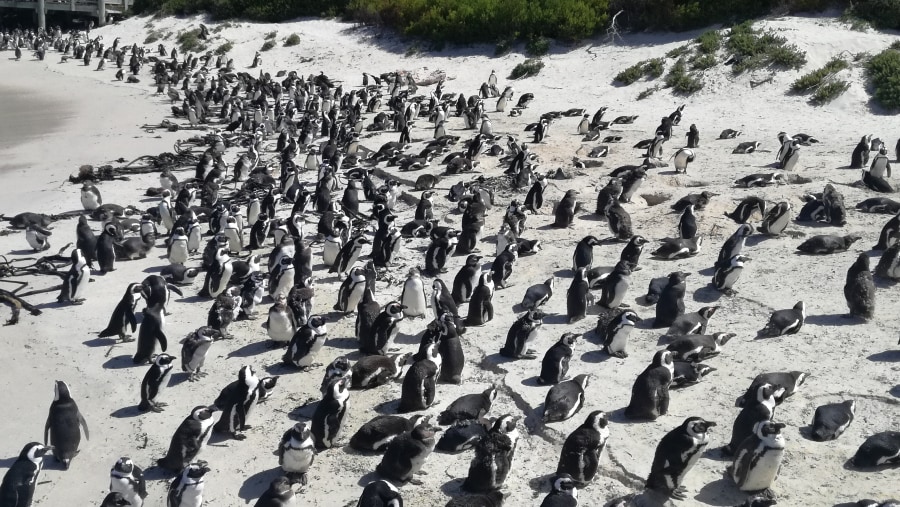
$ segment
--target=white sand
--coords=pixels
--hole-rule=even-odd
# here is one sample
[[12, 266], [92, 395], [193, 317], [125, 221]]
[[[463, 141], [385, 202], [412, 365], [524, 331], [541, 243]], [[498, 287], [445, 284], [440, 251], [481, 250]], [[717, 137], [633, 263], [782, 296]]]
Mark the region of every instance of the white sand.
[[[507, 505], [540, 505], [564, 439], [592, 409], [612, 413], [611, 435], [597, 480], [579, 494], [580, 505], [597, 505], [638, 488], [646, 477], [657, 441], [686, 417], [696, 415], [718, 422], [710, 448], [728, 443], [736, 398], [759, 372], [801, 369], [811, 374], [803, 390], [779, 408], [775, 418], [788, 424], [786, 457], [775, 487], [781, 505], [820, 505], [897, 495], [894, 471], [858, 472], [842, 467], [867, 435], [898, 427], [897, 287], [879, 287], [877, 317], [869, 324], [839, 318], [847, 310], [842, 295], [845, 272], [859, 253], [872, 247], [887, 216], [852, 212], [844, 229], [793, 224], [789, 228], [809, 235], [858, 233], [863, 237], [849, 252], [816, 258], [793, 255], [799, 240], [788, 237], [749, 242], [745, 252], [753, 258], [737, 286], [738, 297], [721, 297], [710, 330], [739, 334], [710, 365], [719, 369], [701, 384], [673, 393], [669, 414], [652, 423], [630, 424], [621, 417], [635, 376], [647, 366], [660, 332], [644, 328], [633, 332], [627, 360], [605, 359], [592, 335], [578, 344], [569, 374], [594, 373], [584, 409], [572, 419], [545, 427], [539, 421], [546, 388], [534, 384], [540, 361], [499, 362], [497, 356], [525, 288], [555, 273], [563, 277], [548, 309], [544, 335], [533, 345], [540, 355], [565, 331], [590, 332], [596, 322], [592, 316], [574, 325], [563, 325], [573, 243], [587, 234], [608, 237], [608, 227], [587, 213], [568, 231], [547, 228], [553, 215], [530, 216], [525, 237], [544, 239], [544, 252], [518, 261], [510, 287], [495, 294], [496, 319], [484, 328], [471, 328], [463, 339], [468, 362], [463, 386], [439, 385], [435, 415], [454, 399], [499, 380], [505, 387], [491, 414], [523, 414], [525, 431], [506, 485]], [[493, 99], [485, 102], [496, 132], [523, 136], [522, 127], [546, 111], [609, 106], [606, 120], [623, 114], [640, 115], [636, 123], [608, 132], [625, 136], [605, 161], [608, 168], [638, 162], [631, 144], [651, 136], [660, 118], [684, 102], [684, 119], [666, 149], [666, 157], [679, 146], [688, 125], [697, 123], [703, 140], [687, 177], [654, 170], [639, 192], [685, 195], [689, 182], [704, 182], [704, 189], [720, 194], [700, 216], [700, 231], [708, 237], [700, 256], [669, 263], [648, 258], [656, 240], [674, 234], [677, 215], [667, 213], [671, 201], [652, 209], [640, 197], [627, 206], [637, 232], [651, 239], [625, 302], [642, 295], [650, 279], [678, 269], [695, 273], [688, 281], [687, 310], [695, 311], [717, 295], [707, 286], [720, 245], [737, 226], [721, 215], [745, 195], [759, 195], [772, 202], [787, 200], [799, 211], [802, 193], [820, 191], [826, 182], [852, 183], [859, 172], [844, 169], [859, 137], [872, 132], [892, 148], [900, 131], [897, 117], [872, 112], [860, 68], [851, 71], [852, 88], [832, 104], [817, 109], [786, 93], [792, 80], [840, 52], [881, 51], [896, 35], [854, 32], [827, 18], [783, 18], [766, 22], [808, 53], [809, 63], [803, 71], [777, 73], [771, 82], [751, 89], [749, 76], [734, 77], [719, 69], [708, 73], [705, 90], [685, 100], [664, 90], [641, 102], [633, 100], [649, 83], [615, 88], [612, 76], [637, 61], [659, 56], [697, 35], [629, 35], [615, 47], [601, 42], [553, 49], [540, 76], [513, 83], [517, 93], [534, 92], [535, 100], [520, 119], [493, 113]], [[30, 298], [45, 310], [40, 318], [24, 314], [19, 326], [0, 328], [3, 346], [1, 403], [14, 417], [0, 420], [6, 468], [27, 441], [40, 440], [55, 378], [67, 381], [93, 432], [68, 472], [47, 464], [35, 496], [37, 505], [99, 505], [108, 485], [108, 471], [118, 457], [128, 455], [145, 468], [164, 454], [173, 431], [194, 405], [210, 404], [243, 364], [284, 375], [270, 401], [253, 414], [247, 441], [216, 441], [201, 455], [212, 467], [205, 496], [210, 505], [243, 505], [254, 501], [278, 472], [274, 450], [282, 433], [294, 423], [288, 413], [317, 394], [322, 372], [291, 373], [275, 365], [283, 352], [266, 350], [262, 320], [239, 322], [231, 328], [237, 339], [214, 344], [207, 363], [210, 376], [190, 385], [179, 372], [163, 398], [170, 404], [163, 414], [137, 415], [138, 387], [147, 367], [131, 367], [134, 344], [118, 345], [97, 337], [128, 282], [139, 281], [165, 263], [158, 248], [150, 260], [118, 263], [116, 273], [93, 277], [84, 306], [57, 307], [54, 293]], [[0, 60], [0, 75], [8, 86], [33, 88], [48, 101], [65, 101], [61, 130], [1, 154], [15, 169], [3, 173], [0, 212], [9, 216], [22, 211], [61, 212], [80, 208], [79, 187], [63, 181], [82, 164], [102, 164], [170, 150], [174, 141], [195, 132], [145, 134], [137, 125], [159, 122], [169, 114], [168, 99], [153, 95], [146, 68], [140, 86], [111, 82], [114, 70], [98, 72], [73, 60], [63, 65], [52, 51], [45, 62]], [[219, 33], [212, 48], [228, 39], [237, 69], [246, 70], [268, 31], [277, 30], [279, 41], [292, 32], [301, 35], [301, 45], [264, 52], [264, 71], [297, 69], [302, 74], [324, 72], [347, 88], [361, 85], [361, 72], [379, 73], [396, 70], [447, 71], [445, 91], [472, 94], [495, 68], [502, 88], [521, 54], [492, 58], [488, 46], [405, 57], [406, 45], [387, 35], [331, 21], [313, 20], [277, 25], [240, 23]], [[352, 506], [380, 459], [335, 448], [318, 455], [299, 505]], [[797, 172], [814, 183], [750, 190], [731, 189], [733, 179], [755, 172], [768, 172], [779, 131], [811, 133], [823, 143], [803, 149]], [[439, 506], [458, 493], [472, 454], [433, 454], [425, 465], [424, 485], [402, 488], [407, 505]], [[688, 505], [735, 505], [745, 498], [723, 474], [726, 461], [703, 458], [687, 477]], [[840, 440], [817, 444], [800, 436], [817, 405], [852, 397], [857, 400], [857, 418]], [[552, 128], [549, 140], [533, 147], [544, 170], [568, 166], [582, 138], [574, 133], [578, 118], [562, 118]], [[210, 302], [194, 299], [199, 283], [172, 304], [167, 326], [170, 353], [180, 354], [177, 340], [205, 322]], [[399, 397], [400, 383], [351, 395], [342, 443], [362, 424]], [[164, 33], [197, 25], [200, 19], [136, 18], [95, 31], [109, 44], [118, 35], [124, 43], [142, 42], [150, 25]], [[811, 317], [799, 335], [756, 342], [752, 339], [774, 309], [788, 308], [802, 298]], [[105, 202], [152, 207], [143, 189], [157, 185], [155, 173], [100, 185]], [[352, 316], [329, 324], [330, 341], [318, 360], [326, 364], [342, 353], [356, 359]], [[573, 181], [557, 181], [546, 197], [555, 202], [567, 188], [580, 188], [589, 211], [608, 169], [592, 169]], [[22, 233], [0, 237], [0, 250], [16, 258], [31, 256]], [[406, 321], [396, 347], [415, 351], [424, 320]], [[316, 310], [330, 311], [338, 283], [321, 274]], [[55, 223], [53, 250], [75, 238], [75, 219]], [[595, 265], [614, 265], [622, 246], [609, 244], [595, 249]], [[504, 194], [488, 217], [484, 235], [490, 239], [511, 196]], [[730, 154], [737, 142], [759, 140], [766, 152], [740, 156]], [[404, 248], [395, 276], [421, 263], [421, 253]], [[164, 505], [166, 482], [153, 480], [147, 506]], [[871, 193], [837, 184], [850, 208]], [[430, 140], [432, 126], [422, 118], [413, 130], [413, 140]], [[382, 304], [400, 295], [400, 287], [378, 284]], [[737, 141], [714, 141], [725, 127], [745, 132]], [[371, 149], [398, 136], [389, 132], [363, 141]], [[453, 258], [443, 279], [449, 284], [464, 258]], [[494, 158], [481, 161], [484, 175], [500, 174]], [[467, 138], [473, 135], [454, 117], [450, 132]], [[414, 210], [403, 208], [398, 223], [405, 223]], [[445, 178], [443, 189], [469, 175]], [[436, 200], [438, 217], [448, 206], [443, 198]], [[653, 310], [637, 307], [639, 316], [652, 319]], [[41, 277], [35, 288], [57, 283]], [[493, 253], [493, 244], [483, 243], [480, 250]], [[425, 248], [419, 239], [406, 246]], [[3, 123], [14, 121], [1, 109]]]

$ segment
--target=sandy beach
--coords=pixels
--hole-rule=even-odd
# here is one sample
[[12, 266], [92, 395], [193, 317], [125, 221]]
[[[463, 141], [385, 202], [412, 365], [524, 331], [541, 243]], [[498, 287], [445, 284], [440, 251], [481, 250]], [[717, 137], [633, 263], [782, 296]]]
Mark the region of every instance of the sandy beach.
[[[483, 327], [470, 327], [462, 339], [467, 362], [462, 385], [438, 384], [436, 404], [425, 413], [437, 415], [455, 398], [498, 384], [502, 390], [489, 415], [513, 414], [523, 418], [513, 468], [503, 490], [507, 505], [538, 506], [548, 491], [563, 441], [593, 409], [610, 414], [610, 436], [596, 480], [578, 493], [579, 505], [598, 506], [643, 487], [659, 439], [691, 415], [717, 422], [708, 451], [686, 478], [687, 499], [677, 505], [738, 506], [746, 497], [723, 472], [729, 462], [715, 450], [728, 442], [737, 398], [760, 372], [795, 370], [810, 372], [804, 387], [777, 409], [775, 419], [787, 424], [785, 458], [775, 486], [780, 506], [830, 505], [898, 496], [896, 468], [862, 472], [844, 467], [864, 439], [875, 432], [900, 429], [900, 321], [897, 285], [878, 284], [876, 317], [868, 322], [841, 317], [847, 310], [842, 291], [847, 270], [861, 252], [870, 252], [873, 269], [881, 253], [870, 251], [889, 215], [853, 212], [856, 203], [876, 194], [854, 186], [860, 171], [846, 168], [859, 137], [870, 133], [886, 141], [892, 161], [900, 120], [870, 103], [862, 68], [845, 71], [852, 86], [829, 106], [815, 107], [788, 91], [792, 81], [838, 54], [876, 53], [898, 39], [897, 34], [852, 31], [832, 18], [786, 17], [762, 21], [808, 53], [805, 69], [773, 73], [771, 81], [752, 87], [768, 70], [735, 77], [722, 67], [706, 72], [704, 90], [686, 99], [662, 89], [641, 102], [635, 97], [653, 82], [614, 86], [613, 76], [638, 61], [661, 56], [700, 34], [630, 35], [614, 45], [599, 39], [576, 46], [553, 46], [539, 76], [510, 82], [509, 71], [527, 57], [517, 53], [495, 58], [489, 46], [407, 54], [408, 44], [385, 32], [324, 19], [277, 24], [233, 23], [214, 33], [211, 49], [230, 41], [236, 70], [259, 74], [249, 67], [266, 34], [276, 29], [278, 46], [262, 55], [262, 71], [296, 70], [302, 75], [324, 73], [347, 90], [361, 87], [363, 74], [407, 70], [419, 76], [446, 72], [444, 91], [473, 95], [494, 69], [500, 84], [535, 97], [520, 118], [494, 111], [494, 98], [484, 102], [496, 132], [531, 142], [523, 128], [545, 112], [609, 106], [606, 119], [638, 114], [632, 125], [614, 125], [602, 135], [620, 135], [600, 169], [574, 169], [571, 161], [580, 148], [597, 146], [575, 133], [579, 118], [558, 118], [544, 143], [530, 145], [542, 172], [563, 168], [576, 177], [552, 182], [542, 214], [529, 216], [523, 238], [543, 240], [543, 251], [517, 261], [509, 287], [494, 294], [495, 319]], [[118, 262], [116, 272], [94, 275], [83, 306], [59, 306], [54, 292], [27, 298], [44, 312], [39, 316], [23, 315], [18, 325], [0, 328], [0, 404], [12, 417], [0, 418], [0, 474], [4, 473], [26, 442], [41, 440], [55, 380], [66, 380], [92, 434], [67, 472], [48, 458], [35, 494], [35, 505], [99, 505], [108, 490], [110, 467], [124, 455], [146, 469], [165, 453], [174, 430], [195, 405], [209, 405], [245, 364], [263, 376], [282, 375], [272, 398], [257, 407], [243, 442], [214, 437], [200, 457], [211, 464], [204, 498], [210, 506], [250, 506], [280, 472], [274, 451], [283, 432], [311, 415], [324, 367], [298, 373], [279, 364], [283, 351], [268, 349], [263, 324], [270, 301], [260, 306], [260, 319], [233, 323], [234, 340], [215, 342], [207, 360], [208, 377], [190, 384], [176, 367], [162, 413], [138, 413], [139, 386], [148, 366], [132, 366], [133, 344], [97, 338], [126, 287], [167, 265], [162, 239], [146, 260]], [[139, 85], [114, 81], [114, 64], [100, 72], [50, 51], [45, 61], [0, 54], [0, 215], [29, 211], [56, 214], [80, 209], [80, 186], [66, 181], [83, 163], [97, 166], [170, 151], [177, 140], [204, 133], [194, 130], [148, 132], [140, 126], [172, 119], [168, 96], [156, 94], [146, 65]], [[632, 203], [625, 204], [637, 233], [650, 239], [625, 300], [644, 320], [630, 336], [627, 359], [608, 358], [594, 335], [597, 308], [576, 324], [566, 324], [566, 298], [574, 244], [584, 236], [610, 237], [609, 227], [591, 212], [612, 168], [641, 161], [635, 142], [652, 137], [660, 119], [684, 103], [684, 118], [665, 147], [664, 161], [681, 146], [688, 126], [697, 124], [702, 140], [686, 176], [667, 167], [651, 170]], [[663, 330], [649, 328], [655, 310], [636, 304], [651, 279], [678, 270], [691, 272], [685, 302], [688, 313], [708, 305], [720, 305], [708, 331], [737, 333], [718, 357], [704, 361], [717, 370], [697, 385], [673, 391], [669, 413], [653, 422], [634, 423], [623, 416], [635, 377], [649, 365]], [[547, 388], [536, 383], [541, 361], [509, 361], [498, 355], [526, 288], [553, 276], [559, 277], [540, 336], [532, 346], [540, 357], [565, 331], [581, 334], [568, 374], [591, 373], [584, 408], [570, 420], [546, 425], [540, 421]], [[829, 181], [839, 188], [850, 210], [846, 227], [793, 222], [782, 237], [751, 236], [744, 250], [751, 258], [732, 298], [709, 286], [720, 246], [738, 226], [723, 215], [749, 194], [801, 208], [803, 193], [820, 192]], [[395, 413], [401, 389], [399, 381], [370, 391], [353, 391], [337, 447], [318, 454], [296, 505], [353, 506], [381, 458], [349, 449], [348, 438], [374, 415]], [[327, 316], [329, 339], [315, 362], [327, 364], [340, 355], [358, 360], [354, 318], [330, 312], [340, 283], [322, 264], [321, 245], [313, 246], [317, 312]], [[675, 235], [678, 218], [668, 207], [683, 195], [704, 190], [718, 194], [697, 219], [705, 242], [698, 256], [672, 262], [649, 258], [659, 239]], [[432, 454], [423, 468], [422, 485], [401, 487], [406, 506], [442, 506], [459, 492], [473, 453]], [[752, 173], [771, 172], [780, 132], [811, 134], [822, 142], [804, 148], [794, 173], [810, 183], [736, 189], [732, 181]], [[166, 325], [170, 353], [180, 355], [179, 339], [205, 323], [212, 300], [198, 297], [202, 278], [171, 303]], [[133, 18], [91, 32], [107, 41], [142, 42], [150, 30], [173, 34], [160, 42], [170, 47], [178, 31], [211, 22], [198, 18]], [[822, 443], [804, 437], [817, 405], [855, 398], [856, 418], [839, 440]], [[157, 173], [98, 184], [105, 202], [148, 208], [157, 205], [144, 191], [159, 184]], [[405, 240], [397, 266], [376, 287], [380, 304], [399, 298], [408, 268], [421, 265], [427, 239]], [[483, 157], [477, 174], [446, 176], [436, 189], [434, 215], [458, 229], [459, 216], [444, 196], [451, 184], [504, 173], [497, 157]], [[755, 340], [772, 311], [791, 307], [803, 299], [809, 315], [799, 335]], [[857, 234], [863, 238], [846, 252], [816, 257], [796, 255], [796, 245], [814, 234]], [[524, 191], [498, 191], [479, 245], [486, 267], [494, 259], [494, 237], [510, 199], [524, 199]], [[552, 207], [568, 189], [580, 189], [584, 208], [571, 229], [552, 229]], [[427, 320], [406, 319], [393, 347], [415, 353]], [[10, 260], [34, 257], [21, 230], [0, 237], [0, 251]], [[146, 507], [163, 506], [169, 476], [151, 469]], [[75, 240], [75, 217], [54, 222], [50, 253]], [[608, 243], [594, 249], [594, 266], [613, 266], [624, 244]], [[432, 123], [421, 117], [412, 130], [413, 154], [432, 138]], [[411, 183], [422, 173], [441, 174], [437, 161], [421, 172], [403, 173], [387, 168], [416, 197]], [[376, 150], [399, 133], [364, 134], [361, 144]], [[451, 257], [442, 279], [449, 285], [466, 258]], [[447, 133], [469, 139], [475, 134], [453, 116]], [[30, 277], [28, 291], [58, 284], [52, 277]], [[743, 141], [762, 142], [753, 154], [731, 154]], [[397, 224], [412, 220], [414, 208], [400, 203]], [[725, 128], [743, 131], [737, 140], [715, 140]], [[273, 136], [262, 159], [277, 163]], [[232, 147], [224, 157], [230, 169], [242, 150]], [[282, 48], [281, 40], [296, 32], [301, 44]], [[670, 197], [652, 207], [643, 194]], [[183, 167], [178, 178], [192, 177], [194, 167]], [[282, 204], [279, 217], [289, 216], [290, 207]], [[434, 85], [418, 87], [426, 97]]]

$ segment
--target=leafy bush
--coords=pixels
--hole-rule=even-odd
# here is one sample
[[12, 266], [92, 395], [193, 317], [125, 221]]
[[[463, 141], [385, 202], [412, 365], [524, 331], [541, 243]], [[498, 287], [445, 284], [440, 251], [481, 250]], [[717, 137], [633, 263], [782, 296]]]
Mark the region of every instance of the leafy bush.
[[823, 105], [832, 101], [849, 89], [850, 85], [846, 80], [834, 80], [823, 84], [816, 89], [811, 98], [811, 102], [816, 105]]
[[550, 46], [550, 40], [543, 36], [539, 36], [529, 40], [525, 47], [526, 52], [529, 56], [538, 57], [545, 55], [549, 52]]
[[266, 40], [261, 48], [261, 51], [268, 51], [274, 48], [276, 44], [277, 43], [273, 40]]
[[615, 81], [627, 86], [635, 82], [643, 76], [643, 70], [644, 62], [638, 62], [638, 63], [625, 69], [615, 76]]
[[671, 88], [674, 92], [686, 95], [692, 94], [703, 88], [703, 83], [701, 79], [692, 75], [687, 72], [687, 65], [685, 59], [681, 58], [675, 63], [666, 75], [664, 82], [666, 87]]
[[264, 38], [266, 40], [275, 39], [275, 38], [277, 35], [277, 31], [272, 31], [268, 33], [267, 33]]
[[215, 53], [218, 55], [223, 55], [227, 53], [233, 49], [233, 44], [230, 42], [225, 42], [218, 47], [216, 48]]
[[690, 52], [690, 45], [683, 45], [675, 48], [667, 52], [665, 56], [673, 59], [678, 58], [685, 55]]
[[199, 37], [200, 29], [198, 28], [182, 32], [178, 36], [176, 40], [183, 52], [200, 52], [206, 49], [205, 45]]
[[866, 65], [867, 74], [874, 88], [874, 99], [884, 107], [893, 110], [900, 109], [900, 51], [893, 49], [887, 49], [871, 58]]
[[660, 58], [655, 58], [645, 61], [644, 64], [643, 71], [646, 76], [652, 79], [656, 79], [663, 75], [665, 67], [665, 63], [664, 59]]
[[739, 74], [745, 71], [774, 66], [797, 69], [801, 68], [806, 62], [806, 54], [794, 45], [787, 43], [787, 39], [776, 34], [771, 30], [764, 32], [753, 28], [749, 22], [732, 27], [728, 34], [725, 46], [732, 54], [734, 59], [733, 72]]
[[894, 0], [858, 0], [849, 3], [850, 5], [847, 14], [867, 21], [877, 28], [888, 29], [900, 29], [900, 1]]
[[296, 33], [292, 33], [292, 34], [288, 36], [284, 42], [284, 46], [286, 47], [290, 47], [294, 46], [299, 45], [301, 41], [300, 37]]
[[806, 74], [797, 79], [791, 86], [792, 91], [799, 93], [804, 93], [819, 86], [830, 76], [842, 70], [849, 68], [849, 63], [839, 57], [834, 57], [822, 67]]
[[544, 63], [538, 59], [526, 59], [525, 61], [518, 64], [514, 67], [509, 76], [509, 79], [517, 79], [534, 76], [538, 75], [541, 70], [544, 66]]
[[512, 48], [512, 41], [509, 39], [503, 38], [505, 39], [501, 39], [496, 43], [494, 53], [495, 56], [502, 56], [509, 53]]
[[713, 54], [721, 48], [722, 36], [718, 31], [710, 30], [700, 35], [696, 40], [698, 51], [705, 55], [709, 55]]
[[653, 86], [648, 88], [639, 93], [637, 97], [637, 100], [642, 100], [652, 95], [657, 91], [659, 90], [659, 85], [655, 85]]
[[697, 70], [704, 70], [709, 69], [715, 66], [718, 62], [714, 54], [703, 54], [701, 55], [697, 55], [690, 61], [692, 69]]
[[160, 40], [161, 38], [161, 33], [157, 31], [150, 31], [144, 41], [144, 44], [152, 44]]

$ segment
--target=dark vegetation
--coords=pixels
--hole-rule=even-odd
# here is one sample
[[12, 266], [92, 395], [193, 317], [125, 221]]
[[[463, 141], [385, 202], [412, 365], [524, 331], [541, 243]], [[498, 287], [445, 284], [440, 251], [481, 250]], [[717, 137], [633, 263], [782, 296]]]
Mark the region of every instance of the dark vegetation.
[[810, 102], [817, 106], [829, 103], [842, 94], [849, 88], [849, 82], [836, 77], [839, 72], [850, 68], [850, 63], [841, 57], [834, 57], [822, 67], [814, 70], [802, 76], [792, 83], [791, 90], [799, 94], [811, 94]]
[[891, 110], [900, 110], [900, 44], [896, 43], [894, 45], [878, 54], [871, 57], [866, 64], [866, 71], [874, 89], [874, 99], [882, 106]]
[[[418, 37], [440, 46], [446, 43], [495, 43], [500, 54], [515, 40], [528, 41], [530, 54], [538, 57], [547, 37], [567, 42], [605, 33], [613, 16], [621, 11], [616, 23], [619, 30], [689, 30], [717, 24], [730, 25], [773, 13], [816, 12], [831, 8], [843, 9], [848, 19], [861, 20], [877, 28], [900, 29], [900, 0], [437, 0], [135, 0], [134, 12], [160, 12], [174, 14], [190, 14], [207, 11], [214, 19], [244, 18], [270, 22], [283, 21], [303, 16], [341, 17], [361, 23], [390, 27], [406, 35]], [[721, 41], [710, 39], [701, 42], [701, 52], [710, 55]]]

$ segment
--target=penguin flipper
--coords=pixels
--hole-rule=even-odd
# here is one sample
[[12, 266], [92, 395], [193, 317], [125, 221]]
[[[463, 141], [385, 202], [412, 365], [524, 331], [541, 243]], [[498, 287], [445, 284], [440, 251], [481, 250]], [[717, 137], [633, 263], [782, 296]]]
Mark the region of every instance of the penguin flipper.
[[90, 439], [89, 434], [89, 429], [85, 419], [79, 410], [78, 415], [78, 421], [84, 431], [85, 437], [88, 441]]
[[[132, 311], [133, 312], [129, 312], [128, 317], [132, 333], [136, 331], [137, 325], [137, 321], [135, 313]], [[104, 337], [104, 334], [101, 333], [100, 337]], [[111, 335], [105, 335], [108, 336], [113, 336]], [[105, 330], [104, 333], [106, 332]]]
[[160, 344], [161, 349], [164, 353], [167, 349], [167, 339], [165, 333], [164, 334], [160, 329], [157, 335], [157, 338]]
[[171, 284], [167, 284], [167, 288], [171, 291], [183, 297], [183, 294], [181, 290], [176, 286]]
[[43, 441], [45, 446], [48, 445], [49, 439], [49, 434], [51, 421], [49, 413], [48, 416], [47, 420], [45, 424], [44, 435], [44, 439]]

